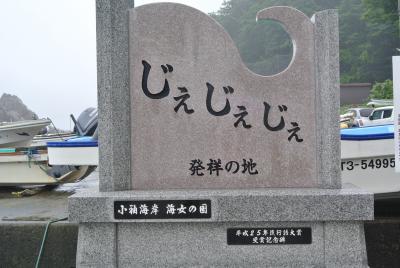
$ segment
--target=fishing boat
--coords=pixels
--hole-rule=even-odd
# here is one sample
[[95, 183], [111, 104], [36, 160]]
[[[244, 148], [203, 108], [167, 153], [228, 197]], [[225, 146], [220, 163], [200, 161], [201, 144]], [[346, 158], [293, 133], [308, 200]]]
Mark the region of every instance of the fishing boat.
[[97, 128], [98, 124], [98, 112], [96, 108], [91, 107], [84, 110], [76, 120], [72, 114], [71, 117], [75, 125], [74, 130], [80, 136], [61, 141], [51, 141], [47, 142], [49, 163], [51, 165], [71, 165], [78, 166], [83, 165], [94, 166], [98, 166], [98, 142], [97, 138], [98, 134]]
[[[93, 108], [88, 108], [79, 116], [78, 120], [73, 119], [76, 125], [74, 132], [66, 133], [48, 134], [35, 136], [42, 128], [50, 124], [51, 120], [38, 120], [24, 121], [4, 124], [4, 133], [12, 132], [27, 133], [25, 140], [11, 139], [11, 134], [7, 135], [7, 139], [0, 137], [0, 142], [4, 142], [0, 148], [0, 186], [39, 185], [54, 185], [71, 182], [75, 182], [83, 179], [96, 169], [98, 162], [97, 129], [97, 109]], [[0, 127], [0, 135], [2, 134]]]
[[90, 137], [83, 137], [73, 138], [65, 141], [51, 142], [47, 142], [48, 152], [48, 157], [50, 165], [72, 165], [77, 166], [81, 165], [98, 166], [98, 143], [97, 138], [88, 136]]
[[48, 152], [46, 146], [32, 146], [28, 147], [8, 148], [0, 148], [0, 186], [11, 186], [34, 185], [55, 185], [70, 182], [79, 181], [91, 173], [95, 167], [86, 165], [78, 166], [72, 166], [68, 165], [60, 166], [51, 166], [48, 162]]
[[342, 183], [351, 183], [379, 195], [395, 195], [400, 194], [400, 174], [395, 172], [394, 139], [394, 125], [384, 125], [380, 126], [375, 126], [359, 128], [341, 129], [341, 159]]
[[36, 120], [29, 120], [13, 122], [8, 122], [0, 123], [0, 148], [29, 146], [34, 136], [47, 126], [51, 124], [51, 120], [47, 119], [40, 119]]

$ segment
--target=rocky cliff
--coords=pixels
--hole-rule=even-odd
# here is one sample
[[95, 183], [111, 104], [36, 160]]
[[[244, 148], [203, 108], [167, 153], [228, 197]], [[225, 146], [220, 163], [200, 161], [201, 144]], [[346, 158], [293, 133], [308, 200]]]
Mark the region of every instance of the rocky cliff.
[[35, 113], [28, 109], [27, 107], [17, 96], [5, 93], [0, 97], [0, 122], [7, 122], [25, 120], [37, 119], [38, 117]]

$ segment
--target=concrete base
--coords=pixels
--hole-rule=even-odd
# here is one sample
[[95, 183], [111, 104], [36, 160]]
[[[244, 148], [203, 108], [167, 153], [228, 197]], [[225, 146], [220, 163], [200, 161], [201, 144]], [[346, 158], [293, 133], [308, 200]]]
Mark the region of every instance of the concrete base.
[[400, 267], [400, 218], [395, 218], [387, 219], [377, 219], [372, 222], [366, 222], [364, 226], [365, 226], [365, 232], [367, 249], [368, 261], [370, 268]]
[[[349, 222], [335, 223], [331, 222], [319, 223], [277, 223], [265, 222], [253, 223], [244, 222], [240, 223], [90, 223], [81, 224], [79, 228], [77, 267], [368, 267], [367, 260], [363, 224], [358, 222]], [[253, 245], [237, 246], [227, 245], [226, 230], [233, 227], [262, 227], [312, 227], [313, 244], [307, 245]]]
[[[47, 222], [14, 222], [16, 221], [4, 222], [0, 222], [0, 267], [35, 267], [38, 257], [43, 237]], [[75, 267], [78, 231], [78, 225], [66, 222], [58, 222], [53, 224], [49, 227], [40, 262], [40, 267], [47, 267], [68, 268]]]
[[[373, 220], [373, 196], [365, 191], [351, 188], [339, 190], [323, 189], [278, 189], [230, 191], [226, 190], [200, 191], [166, 191], [92, 192], [82, 193], [72, 196], [69, 202], [70, 220], [79, 222], [79, 229], [77, 267], [199, 267], [294, 267], [367, 267], [367, 260], [363, 224], [363, 220]], [[113, 215], [113, 201], [144, 200], [183, 200], [185, 199], [211, 199], [212, 209], [211, 219], [189, 219], [173, 220], [169, 219], [151, 220], [114, 220]], [[270, 228], [272, 227], [292, 228], [301, 227], [311, 227], [312, 243], [296, 245], [227, 245], [227, 228]]]
[[[24, 222], [3, 222], [0, 226], [0, 267], [34, 267], [46, 223]], [[365, 223], [364, 226], [368, 260], [368, 263], [371, 268], [396, 267], [400, 267], [400, 219], [377, 219]], [[45, 267], [49, 267], [70, 268], [76, 266], [76, 253], [78, 253], [80, 258], [83, 258], [82, 254], [88, 254], [87, 250], [90, 246], [81, 245], [81, 250], [77, 252], [78, 225], [70, 223], [56, 223], [51, 226], [46, 244], [45, 251], [41, 263]], [[59, 231], [55, 232], [60, 226], [62, 227]], [[64, 229], [68, 226], [68, 230]]]

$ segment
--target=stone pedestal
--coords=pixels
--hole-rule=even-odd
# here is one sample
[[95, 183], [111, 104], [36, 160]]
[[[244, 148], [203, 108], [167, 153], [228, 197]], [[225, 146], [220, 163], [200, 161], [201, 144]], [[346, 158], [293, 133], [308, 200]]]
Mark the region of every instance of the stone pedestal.
[[[269, 189], [247, 190], [138, 191], [104, 192], [90, 191], [77, 194], [70, 198], [69, 206], [70, 220], [79, 222], [79, 237], [77, 263], [77, 267], [268, 267], [367, 267], [367, 261], [363, 225], [363, 221], [373, 219], [373, 196], [365, 191], [346, 185], [344, 189], [337, 190], [327, 189]], [[212, 212], [210, 219], [115, 220], [114, 215], [114, 202], [132, 200], [210, 200]], [[267, 244], [227, 245], [227, 230], [231, 228], [262, 230], [266, 228], [298, 229], [307, 227], [311, 228], [312, 243], [308, 244]]]
[[[271, 7], [258, 12], [257, 20], [269, 19], [281, 22], [293, 41], [293, 58], [287, 69], [273, 76], [258, 76], [246, 68], [230, 36], [209, 16], [187, 6], [169, 3], [152, 4], [132, 9], [133, 1], [97, 0], [97, 19], [100, 189], [73, 195], [69, 202], [70, 220], [79, 223], [77, 267], [360, 267], [367, 266], [363, 221], [373, 219], [373, 195], [351, 186], [342, 187], [340, 178], [339, 90], [338, 17], [334, 10], [318, 12], [311, 19], [298, 10], [288, 7]], [[187, 206], [187, 217], [165, 213], [164, 217], [142, 215], [137, 209], [152, 204], [164, 209], [167, 205]]]

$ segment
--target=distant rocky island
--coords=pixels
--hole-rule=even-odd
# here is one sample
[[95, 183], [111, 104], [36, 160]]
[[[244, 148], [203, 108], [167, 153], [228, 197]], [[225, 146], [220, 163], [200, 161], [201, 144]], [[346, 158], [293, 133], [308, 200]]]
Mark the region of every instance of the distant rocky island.
[[22, 101], [20, 98], [14, 95], [3, 93], [0, 99], [0, 122], [11, 122], [23, 120], [30, 120], [38, 118], [37, 114], [30, 110], [28, 108]]

